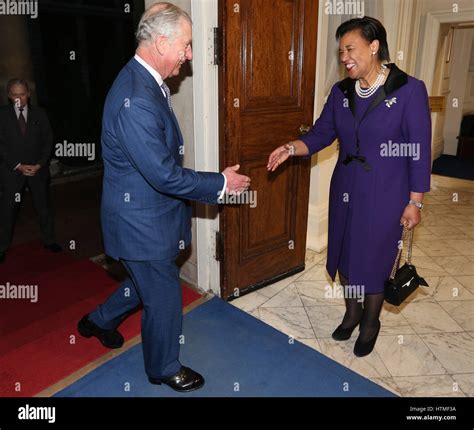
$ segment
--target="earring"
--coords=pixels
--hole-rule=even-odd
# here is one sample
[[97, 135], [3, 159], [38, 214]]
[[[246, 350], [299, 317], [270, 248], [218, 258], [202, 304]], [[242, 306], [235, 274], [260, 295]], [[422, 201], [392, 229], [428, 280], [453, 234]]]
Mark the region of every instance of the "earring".
[[372, 55], [376, 55], [376, 52], [372, 52]]

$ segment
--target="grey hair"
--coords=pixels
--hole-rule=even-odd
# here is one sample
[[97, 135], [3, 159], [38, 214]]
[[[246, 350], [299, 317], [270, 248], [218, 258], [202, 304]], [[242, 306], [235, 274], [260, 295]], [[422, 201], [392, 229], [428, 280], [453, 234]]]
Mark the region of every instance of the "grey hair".
[[161, 3], [156, 3], [146, 10], [140, 20], [136, 34], [136, 38], [139, 44], [144, 43], [148, 43], [152, 41], [154, 37], [162, 35], [168, 38], [173, 42], [177, 36], [178, 25], [181, 19], [185, 19], [192, 25], [192, 21], [189, 15], [182, 9], [170, 3], [163, 2]]
[[13, 86], [19, 85], [24, 86], [28, 93], [29, 91], [29, 87], [27, 81], [23, 79], [18, 78], [14, 78], [9, 80], [6, 87], [7, 93], [7, 95], [9, 95]]

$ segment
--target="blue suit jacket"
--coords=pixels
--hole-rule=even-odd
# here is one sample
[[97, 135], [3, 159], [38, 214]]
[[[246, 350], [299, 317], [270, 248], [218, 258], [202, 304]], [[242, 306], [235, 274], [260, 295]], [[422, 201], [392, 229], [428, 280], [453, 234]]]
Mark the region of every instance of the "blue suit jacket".
[[105, 250], [112, 258], [139, 261], [161, 260], [174, 257], [191, 241], [191, 208], [187, 199], [212, 204], [217, 203], [218, 196], [224, 185], [223, 174], [196, 172], [182, 167], [182, 152], [183, 139], [175, 116], [169, 109], [165, 98], [157, 82], [141, 64], [133, 58], [119, 73], [106, 99], [103, 118], [102, 139], [104, 174], [101, 213]]

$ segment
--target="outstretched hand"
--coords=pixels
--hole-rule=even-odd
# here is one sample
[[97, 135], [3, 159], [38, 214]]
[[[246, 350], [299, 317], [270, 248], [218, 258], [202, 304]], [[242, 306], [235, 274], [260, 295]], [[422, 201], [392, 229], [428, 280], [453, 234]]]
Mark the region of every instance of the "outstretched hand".
[[291, 155], [292, 145], [286, 144], [279, 147], [272, 152], [269, 157], [267, 168], [269, 171], [273, 172], [282, 164], [289, 159]]
[[226, 168], [223, 172], [227, 179], [227, 187], [226, 192], [229, 194], [239, 194], [245, 191], [249, 188], [252, 180], [248, 177], [237, 173], [240, 169], [240, 165], [236, 165], [231, 167]]

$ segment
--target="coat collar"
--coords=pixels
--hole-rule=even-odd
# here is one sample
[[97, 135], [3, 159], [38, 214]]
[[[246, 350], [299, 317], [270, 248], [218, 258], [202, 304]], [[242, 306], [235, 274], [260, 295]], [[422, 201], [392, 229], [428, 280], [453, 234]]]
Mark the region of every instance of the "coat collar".
[[158, 94], [161, 94], [161, 97], [157, 97], [158, 100], [164, 99], [163, 95], [159, 86], [157, 82], [147, 69], [134, 58], [129, 61], [128, 65], [131, 69], [141, 77], [145, 84], [145, 86]]
[[[397, 90], [408, 83], [408, 75], [397, 67], [394, 63], [391, 63], [386, 65], [390, 69], [390, 73], [386, 80], [385, 84], [381, 88], [376, 98], [370, 106], [366, 113], [366, 115], [371, 111], [379, 104], [390, 94]], [[338, 84], [338, 86], [349, 101], [349, 106], [354, 116], [355, 114], [355, 98], [356, 94], [355, 89], [355, 83], [356, 81], [350, 78], [346, 78]]]
[[151, 89], [156, 95], [156, 99], [165, 107], [165, 111], [168, 111], [177, 130], [180, 137], [181, 137], [181, 133], [179, 125], [176, 117], [174, 112], [169, 112], [169, 109], [168, 104], [166, 100], [158, 83], [149, 71], [133, 57], [129, 62], [128, 65], [129, 66], [142, 77], [145, 82], [147, 87]]
[[[28, 103], [27, 108], [28, 106], [28, 117], [32, 111], [34, 116], [36, 113], [36, 107]], [[10, 110], [15, 116], [16, 118], [16, 113], [14, 105], [11, 103], [9, 103]]]

